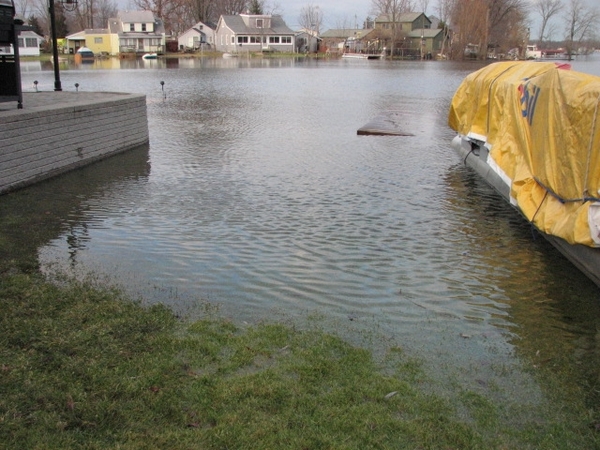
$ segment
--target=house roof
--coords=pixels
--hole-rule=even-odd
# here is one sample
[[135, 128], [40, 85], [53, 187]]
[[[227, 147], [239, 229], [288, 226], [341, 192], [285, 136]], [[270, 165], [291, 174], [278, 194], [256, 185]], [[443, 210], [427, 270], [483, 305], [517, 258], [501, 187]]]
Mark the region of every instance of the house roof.
[[[156, 19], [151, 11], [144, 10], [142, 11], [119, 11], [117, 17], [108, 19], [108, 29], [110, 34], [114, 34], [125, 35], [133, 38], [138, 37], [142, 38], [154, 35], [161, 35], [165, 32], [162, 20]], [[124, 30], [122, 26], [123, 23], [154, 23], [154, 32], [143, 32], [129, 31], [129, 29]]]
[[288, 27], [281, 16], [277, 15], [270, 16], [270, 20], [271, 28], [258, 28], [248, 27], [244, 21], [242, 15], [223, 15], [221, 18], [224, 24], [236, 34], [286, 34], [295, 35], [294, 31]]
[[139, 10], [135, 11], [118, 11], [118, 17], [122, 22], [129, 23], [151, 23], [155, 22], [154, 14], [148, 10]]
[[406, 36], [410, 38], [422, 38], [420, 37], [429, 38], [434, 38], [444, 30], [440, 29], [416, 29], [407, 33]]
[[200, 33], [201, 34], [205, 32], [206, 30], [205, 31], [203, 27], [205, 27], [213, 31], [215, 30], [216, 26], [211, 22], [197, 22], [197, 23], [185, 31], [183, 34], [190, 32]]
[[345, 39], [351, 37], [356, 37], [360, 32], [367, 31], [371, 30], [361, 30], [354, 28], [350, 29], [331, 29], [321, 34], [321, 38], [343, 38]]
[[109, 30], [104, 28], [99, 28], [95, 29], [86, 29], [84, 30], [85, 34], [108, 34], [109, 32]]
[[67, 36], [66, 35], [66, 39], [71, 40], [85, 40], [85, 35], [95, 35], [102, 34], [100, 35], [109, 34], [109, 30], [107, 29], [85, 29], [85, 30], [74, 33]]
[[66, 36], [65, 38], [68, 40], [85, 40], [85, 30], [83, 30]]
[[120, 23], [119, 19], [115, 18], [111, 18], [108, 20], [108, 24], [109, 32], [112, 34], [119, 33], [117, 32], [121, 31]]
[[19, 37], [33, 38], [34, 37], [39, 39], [40, 40], [44, 40], [44, 38], [38, 34], [33, 31], [29, 30], [24, 30], [19, 32]]
[[[396, 17], [396, 23], [411, 23], [418, 19], [422, 15], [425, 13], [417, 12], [410, 12], [401, 14]], [[392, 23], [392, 14], [380, 14], [375, 20], [375, 22], [384, 22]], [[429, 21], [426, 15], [425, 18]]]

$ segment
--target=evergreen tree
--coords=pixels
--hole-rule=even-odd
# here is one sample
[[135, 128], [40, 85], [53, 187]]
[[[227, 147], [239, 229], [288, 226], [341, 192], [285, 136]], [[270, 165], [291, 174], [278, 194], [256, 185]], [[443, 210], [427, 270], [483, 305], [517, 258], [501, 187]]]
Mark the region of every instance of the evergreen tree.
[[27, 24], [32, 27], [34, 32], [41, 36], [44, 36], [44, 32], [42, 28], [39, 23], [39, 21], [37, 17], [33, 15], [32, 15], [27, 19]]
[[264, 1], [258, 0], [250, 0], [248, 4], [249, 13], [252, 14], [260, 15], [264, 14]]

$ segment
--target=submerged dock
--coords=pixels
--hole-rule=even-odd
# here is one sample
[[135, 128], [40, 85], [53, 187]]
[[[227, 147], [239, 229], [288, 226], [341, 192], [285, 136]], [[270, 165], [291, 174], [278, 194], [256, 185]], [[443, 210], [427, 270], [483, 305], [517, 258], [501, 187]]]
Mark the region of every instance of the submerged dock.
[[146, 95], [108, 92], [60, 92], [23, 93], [23, 109], [17, 109], [17, 102], [0, 103], [0, 194], [32, 184], [107, 157], [148, 143], [149, 137], [146, 102]]

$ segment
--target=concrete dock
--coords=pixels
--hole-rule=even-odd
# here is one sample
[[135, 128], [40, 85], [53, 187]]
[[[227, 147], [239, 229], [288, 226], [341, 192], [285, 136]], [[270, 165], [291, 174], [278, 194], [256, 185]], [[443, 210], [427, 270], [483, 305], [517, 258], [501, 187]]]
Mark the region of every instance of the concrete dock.
[[146, 100], [145, 95], [107, 92], [52, 92], [23, 93], [23, 109], [17, 109], [17, 102], [0, 103], [0, 194], [11, 191], [141, 145], [147, 144], [149, 139]]

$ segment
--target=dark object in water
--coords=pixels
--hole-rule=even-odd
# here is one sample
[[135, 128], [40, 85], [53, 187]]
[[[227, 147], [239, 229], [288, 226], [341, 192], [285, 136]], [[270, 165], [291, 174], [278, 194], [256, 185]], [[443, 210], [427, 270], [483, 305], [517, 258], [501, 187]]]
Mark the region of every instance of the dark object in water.
[[357, 130], [357, 135], [380, 135], [403, 136], [414, 136], [414, 134], [404, 131], [398, 127], [398, 124], [391, 115], [380, 115]]

